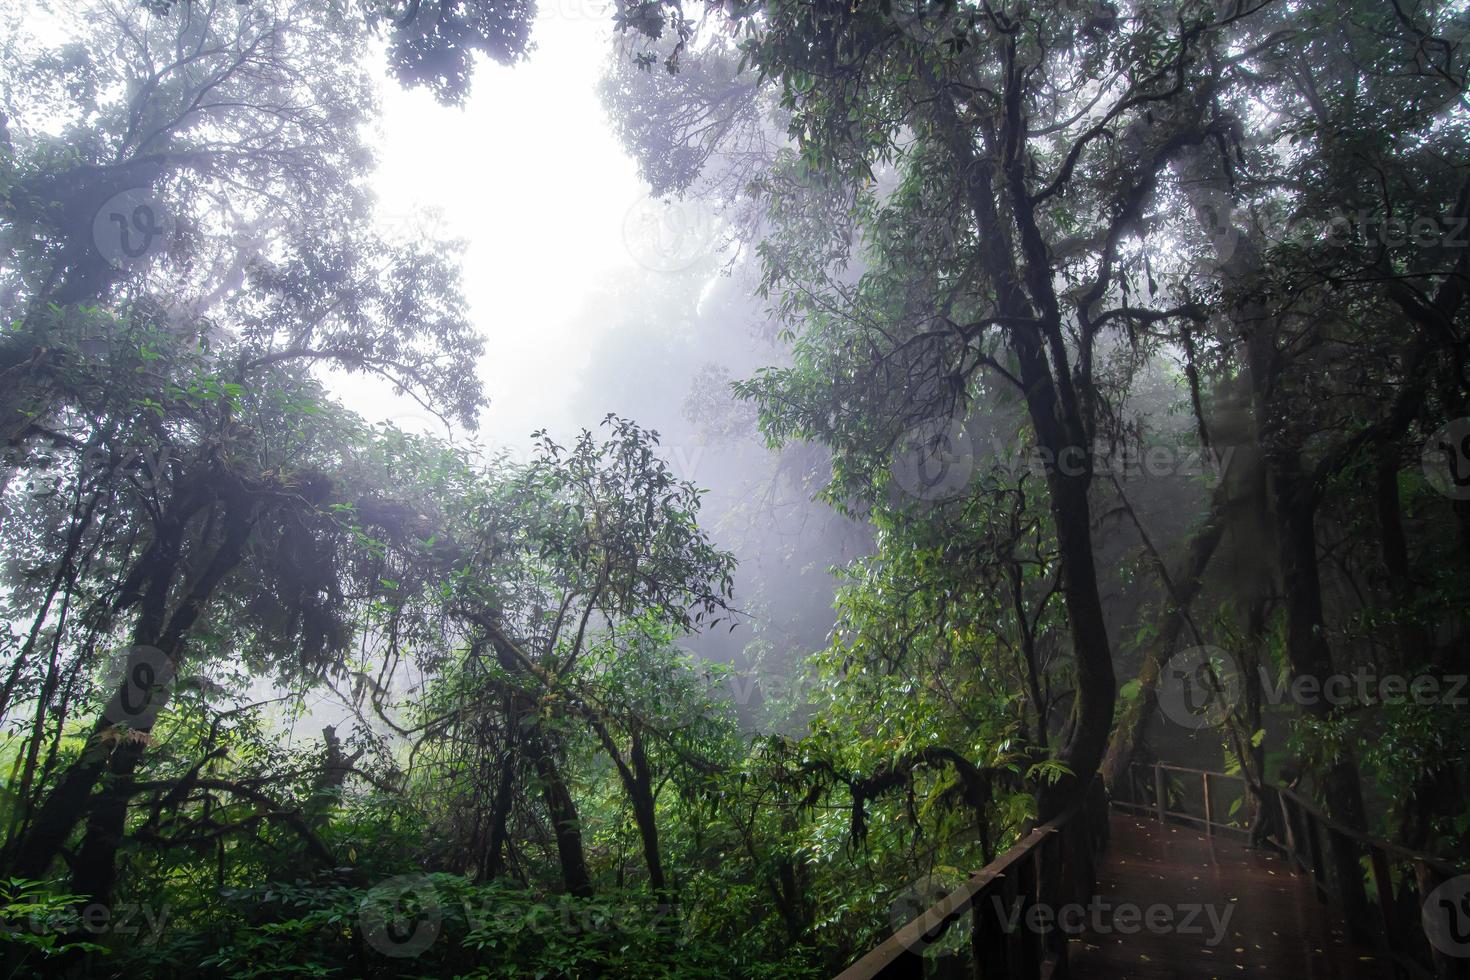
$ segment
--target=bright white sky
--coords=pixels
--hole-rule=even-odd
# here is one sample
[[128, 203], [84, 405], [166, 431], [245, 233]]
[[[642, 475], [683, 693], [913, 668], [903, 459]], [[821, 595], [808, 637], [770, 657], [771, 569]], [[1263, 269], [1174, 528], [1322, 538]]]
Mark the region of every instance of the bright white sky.
[[[647, 189], [611, 128], [597, 92], [611, 50], [613, 9], [610, 0], [541, 0], [529, 59], [511, 68], [477, 58], [470, 97], [463, 108], [444, 108], [425, 90], [406, 90], [386, 73], [381, 46], [363, 54], [367, 66], [379, 74], [383, 112], [378, 129], [379, 168], [372, 182], [388, 225], [438, 212], [436, 226], [443, 235], [467, 241], [463, 282], [473, 324], [485, 335], [487, 351], [478, 372], [491, 401], [477, 443], [526, 449], [530, 432], [543, 426], [566, 439], [574, 422], [565, 409], [604, 319], [592, 303], [600, 286], [641, 270], [623, 235], [630, 211], [648, 202]], [[332, 389], [348, 406], [373, 422], [391, 420], [402, 429], [456, 436], [416, 404], [363, 376], [329, 372]], [[28, 29], [48, 43], [61, 43], [65, 28], [43, 8], [27, 21]]]
[[[479, 372], [492, 403], [483, 423], [482, 438], [497, 444], [523, 443], [532, 430], [546, 425], [560, 434], [569, 423], [564, 407], [576, 383], [598, 321], [588, 304], [598, 284], [638, 268], [623, 239], [624, 218], [647, 192], [610, 126], [596, 90], [607, 60], [611, 35], [611, 10], [599, 0], [544, 0], [533, 34], [536, 47], [527, 61], [509, 68], [481, 59], [474, 70], [472, 95], [463, 109], [442, 107], [424, 90], [406, 91], [384, 79], [379, 172], [374, 184], [388, 216], [433, 209], [442, 212], [444, 234], [468, 241], [463, 280], [473, 322], [486, 336], [487, 352]], [[377, 397], [368, 405], [343, 392], [354, 408], [373, 421], [397, 414]], [[403, 428], [413, 428], [413, 417], [398, 420]]]
[[[471, 96], [463, 109], [442, 107], [424, 90], [404, 90], [383, 73], [379, 169], [373, 182], [384, 218], [394, 221], [438, 210], [444, 236], [465, 239], [464, 286], [472, 321], [486, 338], [486, 352], [478, 371], [491, 402], [475, 442], [525, 451], [532, 430], [545, 427], [564, 440], [573, 421], [567, 407], [603, 320], [592, 305], [599, 284], [640, 270], [623, 237], [627, 213], [647, 197], [647, 190], [610, 126], [597, 91], [611, 45], [611, 11], [598, 0], [543, 0], [532, 38], [537, 46], [527, 61], [509, 68], [481, 59], [474, 70]], [[407, 398], [396, 398], [363, 376], [336, 376], [333, 388], [346, 404], [371, 421], [391, 420], [402, 429], [445, 435], [444, 427]], [[318, 692], [308, 698], [308, 713], [290, 729], [312, 738], [323, 724], [340, 722], [345, 714], [331, 696]]]
[[[377, 172], [372, 181], [383, 220], [390, 225], [437, 212], [437, 233], [466, 241], [462, 282], [471, 321], [487, 341], [478, 372], [490, 401], [474, 443], [526, 453], [533, 429], [548, 428], [561, 442], [571, 438], [578, 423], [569, 408], [592, 350], [617, 321], [604, 308], [609, 284], [625, 277], [644, 278], [666, 258], [675, 269], [682, 249], [711, 243], [710, 213], [691, 203], [648, 208], [648, 189], [613, 131], [597, 91], [613, 46], [612, 5], [604, 0], [541, 0], [529, 59], [508, 68], [480, 58], [475, 66], [470, 97], [463, 108], [445, 108], [425, 90], [405, 90], [385, 73], [381, 52], [364, 55], [381, 76]], [[370, 421], [390, 421], [404, 430], [446, 435], [443, 425], [406, 397], [396, 397], [370, 378], [334, 373], [329, 384], [344, 403]], [[345, 709], [327, 692], [312, 691], [303, 716], [283, 719], [293, 737], [314, 738], [323, 725], [345, 721]], [[661, 217], [656, 242], [638, 238], [650, 210]], [[262, 681], [258, 694], [268, 698], [277, 689]], [[675, 456], [675, 466], [694, 469]]]

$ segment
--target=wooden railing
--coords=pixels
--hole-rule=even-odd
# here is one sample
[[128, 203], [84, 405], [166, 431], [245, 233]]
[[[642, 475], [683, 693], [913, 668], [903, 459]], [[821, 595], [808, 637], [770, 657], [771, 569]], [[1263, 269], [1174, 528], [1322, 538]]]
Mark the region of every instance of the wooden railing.
[[[1114, 807], [1130, 812], [1153, 815], [1162, 822], [1172, 821], [1196, 827], [1211, 835], [1218, 833], [1250, 834], [1246, 780], [1239, 776], [1158, 763], [1151, 766], [1134, 765], [1129, 768], [1127, 792], [1118, 792], [1111, 801]], [[1187, 808], [1194, 800], [1192, 790], [1197, 782], [1199, 789], [1200, 812], [1193, 813]], [[1223, 802], [1219, 797], [1231, 786], [1237, 790]]]
[[[1095, 861], [1106, 846], [1108, 806], [1199, 828], [1206, 834], [1237, 833], [1278, 850], [1311, 879], [1318, 899], [1333, 906], [1358, 942], [1375, 949], [1407, 980], [1470, 980], [1470, 959], [1448, 956], [1431, 946], [1422, 919], [1424, 897], [1459, 872], [1443, 860], [1375, 839], [1336, 822], [1293, 790], [1265, 784], [1257, 796], [1240, 776], [1162, 764], [1131, 767], [1126, 786], [1109, 802], [1098, 779], [1083, 801], [1062, 816], [1039, 827], [839, 975], [837, 980], [916, 978], [933, 975], [1036, 980], [1066, 976], [1067, 940], [1060, 930], [1007, 929], [1007, 922], [1023, 922], [1032, 904], [1058, 908], [1070, 902], [1086, 903], [1096, 888]], [[945, 939], [949, 929], [968, 917], [970, 931], [966, 963], [950, 962], [945, 967], [923, 954]]]
[[[1165, 764], [1132, 767], [1129, 774], [1129, 799], [1113, 799], [1116, 807], [1202, 828], [1206, 833], [1229, 832], [1251, 835], [1254, 816], [1259, 819], [1256, 837], [1284, 854], [1301, 873], [1310, 877], [1319, 900], [1329, 904], [1347, 925], [1353, 939], [1392, 962], [1398, 976], [1426, 980], [1470, 978], [1470, 959], [1445, 955], [1428, 941], [1424, 926], [1424, 899], [1440, 884], [1462, 873], [1443, 860], [1377, 839], [1339, 823], [1292, 789], [1263, 784], [1258, 798], [1249, 798], [1244, 778]], [[1218, 787], [1237, 785], [1240, 818], [1219, 819]], [[1188, 812], [1189, 785], [1200, 783], [1203, 814]]]
[[1107, 802], [1100, 779], [1084, 799], [1060, 817], [1043, 824], [839, 975], [838, 980], [890, 980], [925, 977], [925, 951], [942, 941], [952, 925], [969, 918], [969, 975], [1034, 980], [1064, 976], [1067, 952], [1066, 937], [1060, 930], [1007, 929], [1007, 920], [1024, 923], [1031, 907], [1038, 904], [1055, 908], [1071, 902], [1085, 902], [1095, 889], [1095, 856], [1105, 848], [1107, 836]]
[[1433, 890], [1461, 872], [1438, 858], [1376, 839], [1333, 820], [1293, 790], [1266, 785], [1264, 806], [1276, 829], [1278, 845], [1305, 874], [1311, 874], [1319, 898], [1331, 902], [1346, 921], [1355, 938], [1372, 945], [1395, 964], [1402, 975], [1418, 978], [1470, 978], [1470, 960], [1446, 955], [1429, 944], [1424, 927], [1424, 901]]

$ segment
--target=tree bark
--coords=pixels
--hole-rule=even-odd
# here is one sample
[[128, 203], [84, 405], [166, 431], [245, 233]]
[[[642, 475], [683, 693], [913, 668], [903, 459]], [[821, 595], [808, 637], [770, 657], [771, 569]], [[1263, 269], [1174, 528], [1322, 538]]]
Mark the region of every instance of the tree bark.
[[[1279, 428], [1288, 410], [1274, 394], [1279, 388], [1272, 339], [1262, 316], [1251, 316], [1247, 340], [1260, 437], [1268, 474], [1268, 484], [1277, 536], [1277, 553], [1286, 617], [1286, 652], [1294, 677], [1311, 677], [1320, 685], [1332, 674], [1335, 665], [1327, 639], [1315, 526], [1316, 496], [1311, 476], [1304, 471], [1299, 450]], [[1323, 799], [1331, 816], [1352, 827], [1364, 829], [1365, 816], [1356, 762], [1346, 753], [1327, 767], [1322, 780]], [[1323, 722], [1333, 714], [1333, 706], [1319, 696], [1300, 706], [1306, 713]]]
[[1228, 497], [1226, 475], [1222, 473], [1211, 499], [1210, 510], [1191, 538], [1183, 558], [1173, 574], [1166, 573], [1165, 611], [1157, 634], [1146, 650], [1138, 676], [1140, 687], [1138, 697], [1123, 705], [1102, 765], [1102, 774], [1109, 792], [1115, 795], [1127, 780], [1129, 768], [1139, 745], [1143, 743], [1155, 712], [1159, 676], [1163, 667], [1176, 651], [1179, 636], [1188, 622], [1188, 608], [1201, 589], [1203, 575], [1223, 535], [1225, 525], [1224, 514]]
[[590, 874], [585, 859], [580, 821], [575, 802], [545, 741], [544, 733], [533, 727], [524, 738], [525, 750], [535, 769], [542, 785], [543, 796], [554, 830], [562, 879], [566, 892], [579, 897], [590, 897], [593, 893]]
[[639, 830], [650, 878], [650, 885], [656, 894], [667, 895], [668, 887], [662, 863], [660, 845], [657, 830], [655, 803], [651, 774], [640, 734], [635, 729], [631, 736], [630, 759], [633, 779], [630, 791], [634, 816]]
[[[1232, 229], [1229, 235], [1215, 235], [1220, 270], [1237, 295], [1226, 312], [1243, 347], [1248, 370], [1257, 441], [1262, 451], [1277, 547], [1276, 553], [1286, 617], [1286, 650], [1293, 677], [1313, 677], [1320, 685], [1333, 671], [1332, 655], [1327, 640], [1315, 533], [1316, 493], [1313, 474], [1306, 470], [1290, 425], [1292, 408], [1283, 394], [1284, 370], [1276, 346], [1279, 323], [1252, 285], [1263, 277], [1262, 256], [1245, 229]], [[1364, 810], [1356, 762], [1346, 753], [1322, 773], [1323, 800], [1332, 816], [1355, 828], [1364, 828]], [[1188, 155], [1181, 164], [1187, 190], [1202, 215], [1229, 190], [1219, 172], [1219, 164], [1198, 151]], [[1332, 706], [1319, 696], [1301, 707], [1310, 715], [1324, 720], [1332, 714]], [[1218, 195], [1206, 202], [1207, 191]]]
[[501, 758], [500, 774], [492, 801], [489, 825], [489, 836], [484, 855], [479, 867], [477, 879], [480, 883], [497, 879], [504, 871], [504, 852], [508, 834], [508, 823], [515, 782], [517, 755], [516, 744], [512, 741]]
[[[964, 181], [967, 203], [978, 225], [980, 267], [994, 290], [996, 311], [1009, 322], [1033, 320], [1036, 326], [1017, 324], [1008, 329], [1008, 341], [1018, 360], [1019, 376], [1038, 446], [1050, 454], [1047, 482], [1063, 580], [1063, 595], [1073, 646], [1076, 681], [1072, 725], [1058, 757], [1070, 774], [1040, 788], [1038, 802], [1041, 818], [1046, 821], [1079, 800], [1100, 764], [1112, 724], [1116, 690], [1107, 630], [1097, 583], [1091, 535], [1091, 514], [1088, 493], [1092, 475], [1086, 426], [1070, 379], [1064, 349], [1057, 365], [1049, 364], [1047, 350], [1064, 348], [1045, 247], [1018, 209], [1025, 206], [1013, 195], [1012, 215], [1022, 227], [1028, 262], [1028, 280], [1041, 296], [1026, 297], [1014, 262], [1010, 226], [1002, 221], [995, 185], [995, 160], [976, 157], [972, 132], [961, 125], [950, 94], [935, 83], [933, 117]], [[1081, 459], [1081, 466], [1060, 465], [1075, 456]], [[1034, 301], [1045, 307], [1039, 319]], [[1024, 186], [1012, 189], [1023, 198]]]
[[[539, 777], [543, 797], [553, 828], [564, 887], [569, 894], [589, 898], [594, 892], [585, 856], [580, 821], [575, 801], [561, 773], [547, 734], [540, 724], [533, 706], [525, 695], [518, 692], [512, 695], [512, 726], [521, 733], [523, 751]], [[526, 677], [526, 669], [499, 631], [491, 633], [490, 639], [501, 667], [516, 676]]]
[[[245, 546], [253, 528], [252, 508], [246, 500], [237, 497], [227, 501], [222, 540], [203, 570], [193, 579], [158, 640], [160, 650], [166, 659], [165, 676], [159, 677], [149, 692], [147, 712], [129, 727], [129, 733], [112, 752], [106, 766], [107, 776], [92, 808], [73, 874], [73, 890], [103, 904], [109, 901], [115, 880], [117, 851], [125, 834], [127, 806], [134, 793], [135, 772], [142, 761], [155, 720], [167, 703], [172, 679], [177, 670], [187, 635], [223, 578], [241, 563]], [[123, 697], [129, 696], [129, 679], [125, 677], [122, 687]], [[175, 577], [170, 569], [168, 579]]]

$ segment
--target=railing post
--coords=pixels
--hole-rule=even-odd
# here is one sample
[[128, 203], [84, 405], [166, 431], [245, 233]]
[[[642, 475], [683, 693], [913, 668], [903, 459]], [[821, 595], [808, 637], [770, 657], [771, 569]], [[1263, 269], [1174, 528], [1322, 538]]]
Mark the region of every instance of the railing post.
[[1031, 928], [1029, 911], [1037, 903], [1039, 877], [1037, 863], [1042, 848], [1038, 847], [1017, 866], [1017, 891], [1021, 898], [1021, 916], [1017, 931], [1019, 935], [1017, 971], [1012, 975], [1020, 980], [1034, 980], [1039, 977], [1042, 963], [1041, 936]]
[[1016, 866], [1014, 874], [1008, 875], [1003, 879], [1001, 888], [1002, 914], [1013, 918], [1014, 924], [1005, 935], [1003, 969], [994, 975], [998, 978], [1023, 978], [1024, 947], [1027, 927], [1025, 922], [1029, 907], [1027, 889], [1024, 884], [1024, 870], [1026, 862], [1022, 862]]
[[[1066, 980], [1067, 939], [1056, 918], [1059, 909], [1072, 899], [1066, 879], [1069, 835], [1074, 834], [1078, 822], [1074, 814], [1072, 819], [1065, 822], [1061, 828], [1050, 835], [1037, 850], [1038, 870], [1038, 900], [1050, 912], [1048, 928], [1040, 936], [1039, 950], [1043, 963], [1048, 959], [1052, 961], [1051, 977], [1057, 980]], [[1043, 967], [1038, 963], [1038, 976]]]
[[1394, 921], [1395, 901], [1392, 884], [1391, 870], [1384, 852], [1378, 846], [1370, 846], [1369, 850], [1377, 899], [1380, 907], [1380, 917], [1382, 932], [1382, 946], [1391, 959], [1398, 949], [1399, 944]]
[[[1279, 793], [1272, 787], [1263, 781], [1260, 787], [1261, 793], [1260, 800], [1262, 815], [1267, 825], [1267, 835], [1271, 834], [1271, 827], [1275, 828], [1275, 836], [1278, 844], [1284, 849], [1289, 848], [1289, 836], [1284, 807]], [[1274, 807], [1270, 804], [1274, 801]]]
[[1312, 875], [1318, 892], [1319, 901], [1326, 903], [1328, 896], [1326, 870], [1322, 855], [1321, 832], [1319, 823], [1315, 815], [1309, 811], [1304, 811], [1303, 815], [1307, 828], [1307, 842], [1310, 850]]
[[1298, 871], [1298, 847], [1296, 831], [1288, 812], [1286, 798], [1278, 791], [1271, 791], [1276, 803], [1279, 816], [1281, 835], [1281, 842], [1285, 850], [1285, 855], [1294, 874]]
[[1166, 792], [1165, 781], [1166, 777], [1159, 763], [1154, 763], [1154, 788], [1158, 822], [1165, 823], [1166, 805]]
[[[1110, 812], [1108, 792], [1100, 776], [1095, 778], [1087, 803], [1087, 838], [1090, 867], [1097, 856], [1106, 850], [1110, 835]], [[1088, 886], [1089, 892], [1095, 887], [1095, 882], [1090, 881]]]
[[1278, 794], [1289, 839], [1290, 848], [1289, 852], [1294, 872], [1307, 871], [1305, 860], [1302, 856], [1304, 845], [1299, 829], [1294, 802], [1284, 794]]
[[1213, 836], [1213, 815], [1211, 795], [1210, 773], [1205, 770], [1202, 774], [1203, 786], [1204, 812], [1206, 835]]
[[1003, 875], [978, 895], [972, 908], [972, 957], [977, 980], [1001, 980], [1008, 975], [1007, 952], [1009, 944], [1003, 928], [1009, 911], [1005, 900], [1011, 876]]
[[1334, 876], [1337, 880], [1338, 900], [1351, 937], [1363, 945], [1371, 945], [1371, 931], [1368, 925], [1367, 898], [1356, 844], [1348, 835], [1336, 829], [1328, 828], [1328, 841], [1332, 859]]
[[[1437, 980], [1461, 980], [1470, 974], [1470, 961], [1463, 957], [1451, 956], [1430, 944], [1429, 951], [1433, 968], [1433, 977]], [[1416, 882], [1419, 893], [1418, 897], [1421, 904], [1445, 879], [1445, 875], [1421, 859], [1414, 861]]]
[[1103, 808], [1100, 813], [1097, 804], [1090, 801], [1084, 814], [1085, 818], [1078, 823], [1079, 833], [1075, 836], [1077, 864], [1075, 868], [1076, 896], [1085, 899], [1096, 890], [1096, 862], [1103, 843], [1107, 816], [1105, 801], [1100, 801]]

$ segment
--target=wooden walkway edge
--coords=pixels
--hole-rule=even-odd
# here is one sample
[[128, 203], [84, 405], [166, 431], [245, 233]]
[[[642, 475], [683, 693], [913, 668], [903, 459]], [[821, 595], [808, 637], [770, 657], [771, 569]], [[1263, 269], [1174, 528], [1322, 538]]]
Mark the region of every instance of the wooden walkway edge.
[[1459, 902], [1443, 901], [1446, 887], [1470, 894], [1470, 877], [1428, 855], [1408, 851], [1334, 822], [1294, 790], [1265, 785], [1249, 796], [1239, 777], [1155, 764], [1122, 789], [1126, 799], [1108, 801], [1099, 779], [1072, 810], [1026, 835], [1014, 847], [842, 972], [836, 980], [1104, 980], [1186, 980], [1234, 977], [1439, 980], [1470, 980], [1470, 921], [1442, 924], [1424, 910], [1436, 903], [1470, 918], [1470, 896]]
[[1113, 812], [1109, 853], [1098, 870], [1097, 905], [1101, 912], [1088, 920], [1088, 931], [1070, 942], [1070, 976], [1075, 980], [1154, 980], [1158, 978], [1282, 978], [1286, 980], [1365, 980], [1395, 976], [1389, 965], [1349, 940], [1346, 925], [1319, 900], [1309, 879], [1294, 871], [1281, 856], [1224, 835], [1208, 836], [1198, 830]]

